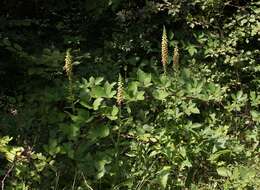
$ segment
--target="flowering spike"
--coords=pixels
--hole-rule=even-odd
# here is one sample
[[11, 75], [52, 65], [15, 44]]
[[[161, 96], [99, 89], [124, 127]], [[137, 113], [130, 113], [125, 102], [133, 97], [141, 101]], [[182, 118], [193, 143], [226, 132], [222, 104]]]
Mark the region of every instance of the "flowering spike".
[[121, 105], [123, 101], [123, 80], [121, 74], [119, 74], [118, 82], [117, 95], [117, 102], [118, 106], [122, 106]]
[[70, 81], [72, 78], [72, 57], [70, 51], [70, 50], [69, 48], [66, 52], [65, 60], [65, 64], [63, 68], [66, 72], [67, 75]]
[[167, 34], [165, 26], [163, 28], [162, 40], [161, 47], [162, 58], [162, 62], [164, 70], [164, 73], [166, 73], [166, 69], [168, 62], [168, 45]]
[[174, 47], [173, 60], [173, 66], [176, 66], [176, 68], [179, 63], [179, 50], [177, 44], [175, 48]]
[[65, 64], [63, 68], [66, 72], [66, 74], [68, 78], [69, 81], [68, 92], [69, 93], [68, 100], [72, 102], [74, 101], [73, 86], [72, 75], [73, 77], [73, 72], [72, 57], [70, 50], [69, 48], [66, 52], [65, 60]]

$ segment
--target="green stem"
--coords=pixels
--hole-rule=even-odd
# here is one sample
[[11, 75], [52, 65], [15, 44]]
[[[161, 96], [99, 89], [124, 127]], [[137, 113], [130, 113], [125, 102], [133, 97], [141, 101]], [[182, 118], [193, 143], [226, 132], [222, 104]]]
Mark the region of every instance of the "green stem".
[[71, 104], [72, 112], [75, 113], [74, 97], [73, 83], [71, 77], [69, 77], [69, 100]]
[[119, 109], [118, 122], [119, 127], [118, 129], [117, 138], [115, 143], [115, 147], [116, 153], [115, 160], [116, 172], [114, 180], [112, 187], [114, 187], [116, 183], [118, 178], [119, 168], [120, 168], [119, 165], [119, 146], [120, 142], [121, 128], [122, 127], [121, 120], [121, 105], [119, 105]]
[[163, 65], [164, 75], [167, 75], [167, 68], [166, 64]]

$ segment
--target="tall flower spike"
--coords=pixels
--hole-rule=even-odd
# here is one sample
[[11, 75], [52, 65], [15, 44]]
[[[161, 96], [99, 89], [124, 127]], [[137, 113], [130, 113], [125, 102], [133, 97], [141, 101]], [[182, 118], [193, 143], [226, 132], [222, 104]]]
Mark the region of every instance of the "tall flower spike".
[[164, 72], [165, 73], [166, 73], [166, 69], [168, 62], [168, 46], [167, 33], [164, 25], [163, 30], [162, 38], [161, 49], [162, 57], [162, 61]]
[[66, 52], [65, 60], [65, 64], [63, 68], [66, 72], [66, 74], [68, 78], [69, 82], [68, 89], [69, 96], [67, 97], [70, 102], [73, 102], [74, 101], [73, 86], [72, 76], [73, 74], [72, 56], [70, 52], [70, 50], [69, 48]]
[[177, 44], [175, 48], [174, 47], [173, 60], [173, 67], [177, 67], [179, 63], [179, 50]]
[[118, 82], [117, 95], [117, 102], [118, 106], [122, 106], [121, 105], [123, 101], [123, 80], [121, 75], [119, 74]]
[[65, 60], [65, 64], [63, 68], [65, 70], [69, 80], [72, 80], [72, 57], [70, 51], [70, 50], [69, 48], [66, 52]]

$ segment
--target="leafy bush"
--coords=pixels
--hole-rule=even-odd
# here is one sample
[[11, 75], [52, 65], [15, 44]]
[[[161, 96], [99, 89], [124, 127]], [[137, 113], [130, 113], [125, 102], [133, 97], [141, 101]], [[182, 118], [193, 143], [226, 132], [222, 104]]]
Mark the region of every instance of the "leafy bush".
[[[259, 121], [254, 119], [252, 114], [240, 116], [236, 116], [231, 112], [236, 112], [250, 102], [240, 90], [236, 95], [227, 93], [227, 88], [201, 78], [195, 78], [190, 69], [181, 69], [179, 75], [172, 73], [168, 75], [154, 75], [138, 70], [137, 76], [124, 85], [123, 102], [122, 106], [117, 105], [115, 83], [103, 82], [103, 78], [96, 78], [84, 79], [80, 85], [80, 101], [75, 114], [71, 115], [72, 124], [61, 126], [61, 131], [68, 141], [60, 145], [60, 151], [66, 147], [65, 154], [76, 162], [79, 171], [83, 172], [93, 189], [100, 187], [104, 188], [125, 189], [155, 189], [162, 188], [171, 189], [188, 187], [197, 188], [202, 184], [208, 184], [208, 188], [243, 188], [259, 186], [259, 160], [257, 156], [259, 149], [258, 144], [259, 132], [257, 128]], [[231, 97], [231, 101], [225, 101]]]

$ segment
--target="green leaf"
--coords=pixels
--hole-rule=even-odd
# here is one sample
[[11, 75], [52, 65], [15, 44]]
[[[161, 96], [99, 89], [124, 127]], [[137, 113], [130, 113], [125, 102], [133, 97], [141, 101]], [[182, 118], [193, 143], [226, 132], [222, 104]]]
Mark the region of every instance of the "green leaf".
[[137, 77], [140, 82], [144, 84], [145, 87], [147, 87], [151, 85], [151, 74], [149, 74], [151, 73], [147, 74], [140, 69], [138, 69], [137, 73]]
[[251, 91], [250, 93], [250, 97], [251, 105], [254, 107], [258, 107], [256, 106], [260, 105], [260, 95], [253, 91]]
[[106, 111], [105, 116], [111, 120], [116, 120], [118, 118], [118, 114], [119, 110], [117, 106], [114, 105], [113, 108], [106, 108], [110, 111], [108, 112], [107, 113]]
[[111, 115], [114, 116], [116, 116], [117, 115], [119, 111], [118, 107], [114, 105], [112, 111]]
[[13, 45], [16, 50], [21, 51], [22, 51], [22, 48], [19, 44], [15, 43]]
[[78, 137], [79, 135], [80, 129], [80, 125], [76, 124], [72, 124], [68, 125], [61, 126], [61, 128], [60, 128], [63, 133], [70, 139], [74, 139]]
[[94, 109], [93, 108], [87, 101], [81, 100], [80, 103], [83, 107], [90, 109]]
[[23, 148], [21, 147], [8, 147], [8, 148], [5, 152], [5, 156], [6, 160], [10, 161], [8, 162], [13, 162], [15, 159], [15, 157], [18, 153], [23, 151]]
[[217, 167], [217, 171], [218, 175], [225, 177], [230, 177], [232, 175], [231, 170], [230, 172], [227, 168], [223, 167], [219, 167], [218, 169]]
[[188, 160], [190, 159], [188, 159], [184, 160], [181, 164], [182, 167], [188, 167], [188, 168], [192, 167], [192, 163]]
[[259, 122], [260, 124], [260, 112], [256, 111], [257, 110], [252, 110], [251, 112], [250, 110], [251, 117], [252, 115], [252, 120], [256, 122]]
[[190, 127], [193, 129], [196, 129], [201, 127], [203, 125], [199, 123], [191, 123]]
[[144, 94], [145, 92], [144, 91], [140, 91], [136, 93], [135, 96], [135, 100], [144, 100]]
[[96, 77], [94, 84], [96, 85], [100, 85], [104, 78], [102, 77], [98, 77], [97, 79]]
[[196, 50], [195, 46], [190, 44], [187, 48], [186, 48], [191, 56], [193, 56], [196, 52], [197, 54], [197, 48]]
[[190, 113], [199, 114], [200, 112], [200, 110], [196, 107], [190, 107], [188, 108], [190, 111]]
[[168, 176], [169, 176], [171, 170], [171, 166], [164, 166], [162, 170], [159, 171], [159, 175], [158, 179], [159, 177], [159, 182], [162, 188], [165, 189], [167, 185], [168, 180]]
[[215, 161], [221, 156], [227, 154], [231, 153], [231, 150], [227, 149], [228, 150], [221, 150], [214, 153], [210, 155], [210, 156], [209, 160], [214, 162]]
[[3, 44], [7, 46], [11, 46], [11, 43], [8, 38], [4, 38], [3, 40]]
[[174, 34], [172, 31], [169, 31], [169, 40], [173, 40]]
[[95, 98], [106, 97], [106, 93], [104, 88], [100, 86], [96, 86], [92, 87], [92, 88], [90, 93], [91, 97]]
[[255, 10], [254, 8], [254, 12], [259, 15], [260, 13], [260, 8], [256, 8]]
[[57, 139], [52, 138], [52, 139], [49, 140], [49, 145], [47, 146], [46, 147], [47, 150], [50, 155], [54, 155], [60, 152], [61, 148], [62, 147], [58, 146], [58, 142]]
[[89, 132], [89, 137], [93, 140], [97, 139], [98, 138], [102, 138], [106, 137], [110, 134], [110, 130], [108, 126], [104, 125], [100, 125], [102, 126], [96, 126], [91, 128]]
[[201, 111], [197, 108], [196, 104], [191, 101], [189, 101], [188, 104], [184, 102], [183, 101], [182, 107], [183, 111], [189, 116], [192, 114], [199, 114], [200, 112]]
[[90, 114], [89, 111], [88, 111], [84, 109], [77, 109], [76, 112], [77, 110], [77, 115], [70, 115], [71, 118], [73, 122], [80, 124], [82, 124], [88, 122], [91, 117], [90, 118]]
[[169, 96], [169, 93], [167, 91], [159, 89], [157, 89], [157, 90], [153, 92], [153, 95], [155, 99], [161, 100], [165, 100], [165, 98]]
[[252, 179], [256, 176], [256, 172], [253, 168], [249, 168], [245, 167], [241, 166], [243, 167], [239, 167], [239, 171], [241, 179], [244, 180], [248, 180]]
[[112, 90], [116, 83], [109, 84], [107, 81], [104, 86], [104, 88], [107, 98], [112, 98], [116, 93], [117, 92]]
[[98, 109], [101, 104], [103, 100], [103, 98], [97, 98], [93, 103], [93, 108], [94, 110], [98, 110]]
[[162, 87], [166, 88], [170, 86], [171, 85], [171, 81], [169, 77], [163, 74], [163, 75], [160, 76], [160, 83], [162, 84], [159, 84], [163, 86]]
[[180, 155], [184, 158], [186, 158], [187, 152], [186, 154], [186, 149], [184, 147], [180, 147], [179, 151]]
[[7, 136], [2, 136], [4, 137], [0, 137], [0, 147], [5, 146], [14, 138]]
[[130, 82], [128, 86], [128, 91], [132, 91], [134, 95], [136, 92], [137, 92], [139, 84], [139, 82], [133, 81], [134, 82]]
[[111, 158], [104, 153], [102, 152], [98, 152], [97, 155], [95, 165], [97, 172], [96, 178], [99, 179], [103, 177], [106, 172], [106, 168], [105, 166], [110, 163], [111, 163], [112, 159], [111, 161]]

